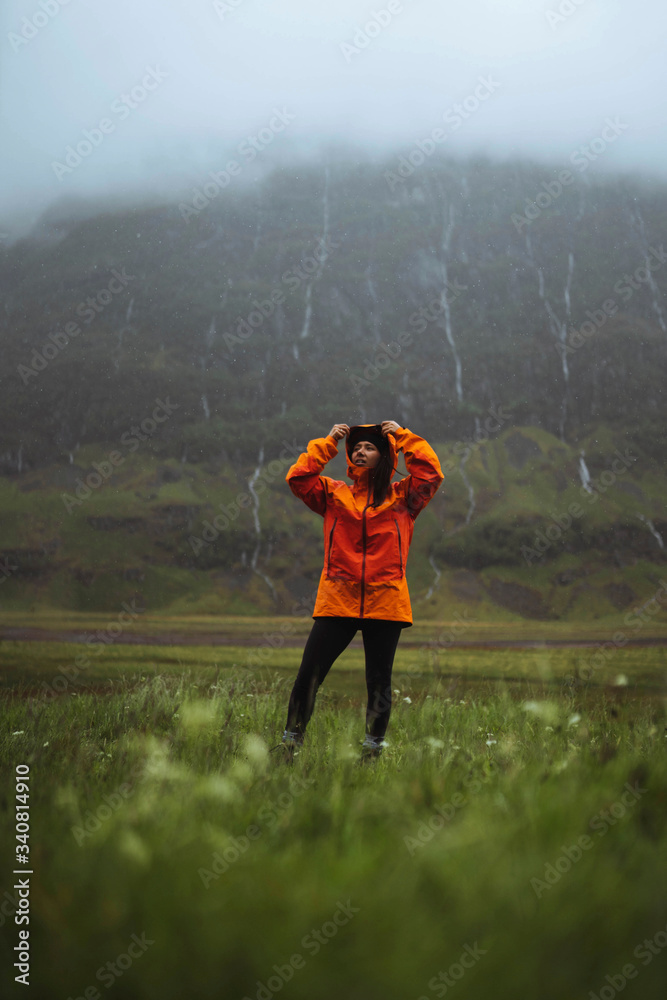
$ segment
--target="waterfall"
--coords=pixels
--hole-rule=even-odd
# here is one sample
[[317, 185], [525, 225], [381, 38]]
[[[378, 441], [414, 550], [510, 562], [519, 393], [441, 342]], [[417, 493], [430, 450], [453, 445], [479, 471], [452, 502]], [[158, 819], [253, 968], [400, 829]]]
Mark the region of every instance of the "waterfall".
[[651, 519], [640, 513], [635, 516], [646, 525], [651, 533], [658, 543], [660, 548], [664, 550], [664, 541], [661, 535], [655, 527]]
[[312, 312], [312, 306], [311, 302], [312, 292], [312, 280], [309, 280], [306, 287], [305, 304], [304, 322], [301, 333], [301, 339], [305, 338], [309, 335]]
[[442, 574], [435, 562], [432, 554], [430, 554], [428, 560], [434, 572], [434, 580], [424, 598], [424, 600], [429, 600], [433, 595], [433, 594], [438, 587], [440, 579]]
[[450, 251], [451, 238], [454, 227], [454, 215], [453, 208], [450, 204], [448, 225], [445, 224], [444, 211], [443, 207], [442, 248], [441, 270], [443, 286], [440, 297], [441, 305], [444, 313], [445, 333], [454, 358], [455, 368], [455, 384], [458, 401], [462, 403], [462, 389], [461, 364], [452, 331], [450, 303], [448, 297], [449, 288], [447, 262]]
[[374, 340], [377, 344], [381, 344], [379, 325], [379, 316], [378, 312], [379, 302], [371, 274], [372, 270], [370, 262], [365, 273], [367, 286], [373, 305], [370, 311], [370, 315], [372, 326]]
[[465, 523], [466, 527], [470, 522], [476, 506], [473, 487], [468, 478], [465, 471], [465, 465], [471, 453], [471, 449], [467, 449], [460, 462], [459, 469], [462, 479], [468, 491], [469, 506], [466, 517]]
[[319, 241], [321, 245], [321, 252], [318, 256], [318, 265], [312, 276], [307, 282], [304, 322], [301, 333], [300, 338], [304, 339], [309, 335], [312, 312], [312, 286], [320, 277], [329, 254], [327, 247], [329, 228], [329, 168], [328, 165], [325, 169], [325, 183], [323, 197], [323, 224], [322, 235]]
[[254, 487], [261, 473], [264, 453], [263, 445], [261, 445], [258, 459], [258, 463], [251, 477], [248, 481], [248, 488], [253, 500], [253, 517], [256, 536], [257, 540], [251, 560], [251, 569], [255, 573], [266, 583], [271, 592], [274, 602], [277, 602], [278, 596], [274, 586], [269, 577], [258, 568], [258, 561], [261, 543], [261, 527], [259, 517], [259, 513], [260, 501]]
[[588, 468], [587, 467], [584, 456], [584, 452], [583, 449], [580, 453], [579, 464], [579, 472], [583, 488], [590, 493], [594, 492], [590, 485], [591, 480]]
[[216, 333], [216, 329], [215, 318], [212, 318], [211, 323], [206, 334], [205, 341], [207, 349], [210, 349], [213, 345]]
[[569, 370], [565, 348], [566, 344], [568, 322], [571, 318], [571, 301], [570, 292], [574, 267], [574, 256], [571, 251], [568, 255], [568, 269], [564, 291], [566, 317], [564, 321], [560, 321], [546, 296], [544, 278], [542, 268], [538, 266], [534, 256], [530, 235], [526, 232], [525, 239], [529, 262], [536, 271], [538, 279], [538, 294], [543, 303], [548, 317], [550, 330], [560, 347], [561, 365], [565, 384], [559, 424], [559, 436], [563, 442], [567, 411], [569, 384]]
[[568, 271], [564, 293], [564, 297], [566, 308], [566, 320], [571, 322], [571, 295], [570, 297], [571, 284], [574, 268], [574, 255], [570, 252], [568, 255]]

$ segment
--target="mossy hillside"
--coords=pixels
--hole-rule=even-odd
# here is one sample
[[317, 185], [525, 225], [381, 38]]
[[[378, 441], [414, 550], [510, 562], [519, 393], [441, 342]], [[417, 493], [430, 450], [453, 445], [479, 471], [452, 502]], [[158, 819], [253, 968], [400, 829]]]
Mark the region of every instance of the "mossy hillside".
[[580, 479], [578, 450], [564, 445], [548, 433], [537, 428], [514, 428], [505, 432], [497, 439], [472, 449], [463, 470], [474, 491], [474, 516], [464, 531], [465, 519], [470, 505], [468, 491], [450, 450], [445, 446], [441, 452], [441, 461], [455, 466], [434, 502], [443, 507], [443, 494], [447, 499], [446, 517], [453, 526], [450, 530], [469, 558], [478, 533], [485, 546], [491, 541], [498, 528], [496, 542], [501, 542], [501, 552], [491, 552], [490, 562], [515, 562], [521, 559], [521, 546], [530, 544], [538, 533], [553, 525], [562, 530], [563, 539], [552, 539], [550, 558], [559, 547], [575, 544], [579, 538], [581, 547], [586, 547], [600, 527], [625, 523], [641, 535], [638, 514], [657, 519], [665, 517], [664, 484], [656, 474], [651, 463], [640, 454], [619, 474], [611, 473], [612, 482], [599, 480], [626, 446], [622, 437], [616, 444], [613, 438], [587, 461], [592, 480], [592, 493], [585, 490]]
[[[283, 479], [292, 459], [266, 461], [257, 478], [259, 536], [248, 484], [255, 467], [166, 461], [142, 452], [132, 455], [90, 495], [75, 504], [77, 487], [112, 448], [81, 449], [76, 462], [0, 480], [0, 550], [19, 568], [2, 583], [3, 606], [17, 608], [41, 604], [101, 611], [115, 608], [134, 595], [148, 608], [197, 613], [287, 613], [301, 597], [313, 596], [321, 570], [322, 522], [293, 497]], [[665, 557], [639, 513], [663, 530], [665, 484], [650, 460], [640, 452], [603, 492], [586, 493], [579, 475], [579, 447], [570, 447], [539, 428], [509, 428], [490, 441], [436, 445], [446, 480], [416, 524], [407, 571], [416, 615], [440, 620], [466, 611], [477, 619], [504, 621], [519, 616], [578, 619], [612, 616], [633, 600], [645, 600], [657, 590]], [[594, 487], [628, 441], [603, 428], [583, 444]], [[344, 456], [339, 454], [326, 471], [335, 477], [345, 477]], [[474, 509], [459, 464], [468, 449], [463, 471], [473, 491]], [[252, 567], [269, 577], [273, 590]]]

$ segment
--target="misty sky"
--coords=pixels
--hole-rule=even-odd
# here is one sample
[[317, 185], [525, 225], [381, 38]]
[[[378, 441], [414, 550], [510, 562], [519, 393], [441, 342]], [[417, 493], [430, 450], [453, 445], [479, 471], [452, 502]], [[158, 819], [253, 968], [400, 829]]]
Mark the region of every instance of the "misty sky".
[[[250, 171], [281, 158], [304, 154], [333, 140], [377, 152], [409, 150], [438, 127], [444, 136], [438, 148], [459, 156], [479, 151], [501, 157], [528, 156], [566, 167], [577, 148], [598, 139], [590, 170], [640, 170], [667, 176], [665, 37], [667, 7], [658, 0], [469, 0], [465, 5], [438, 0], [382, 0], [371, 2], [300, 0], [113, 0], [3, 0], [0, 12], [0, 80], [2, 159], [0, 166], [0, 221], [7, 225], [25, 212], [33, 217], [52, 201], [67, 195], [124, 192], [142, 185], [153, 193], [193, 187], [231, 156]], [[82, 142], [85, 155], [66, 164], [66, 150]]]

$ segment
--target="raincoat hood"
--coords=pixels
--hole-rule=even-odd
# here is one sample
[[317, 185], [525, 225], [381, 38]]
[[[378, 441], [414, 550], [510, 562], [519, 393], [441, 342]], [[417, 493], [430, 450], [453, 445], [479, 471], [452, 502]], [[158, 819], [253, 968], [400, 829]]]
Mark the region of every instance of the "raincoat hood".
[[[362, 425], [356, 425], [350, 428], [350, 434], [346, 440], [347, 472], [348, 478], [352, 479], [362, 484], [366, 482], [371, 471], [367, 468], [354, 465], [351, 460], [350, 450], [348, 449], [348, 445], [352, 437], [353, 432], [358, 432], [362, 429], [366, 429], [376, 435], [381, 433], [380, 425], [374, 424], [366, 424]], [[391, 433], [385, 436], [389, 447], [389, 455], [392, 467], [396, 471], [398, 452], [394, 436]], [[354, 435], [359, 440], [365, 440], [362, 433]], [[393, 478], [394, 471], [389, 479]]]

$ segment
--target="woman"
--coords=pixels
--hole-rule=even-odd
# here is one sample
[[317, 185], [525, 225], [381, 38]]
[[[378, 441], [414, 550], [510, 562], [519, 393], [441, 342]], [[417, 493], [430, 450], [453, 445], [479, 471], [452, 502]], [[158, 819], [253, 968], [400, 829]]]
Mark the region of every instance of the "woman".
[[[367, 693], [366, 734], [361, 757], [379, 755], [390, 716], [392, 667], [400, 631], [413, 623], [405, 569], [415, 518], [431, 499], [444, 477], [436, 454], [426, 441], [391, 420], [378, 425], [334, 425], [328, 437], [312, 440], [285, 477], [293, 493], [324, 518], [325, 559], [313, 614], [314, 622], [290, 699], [282, 745], [290, 759], [301, 742], [314, 707], [316, 693], [332, 665], [361, 628], [364, 643]], [[338, 442], [346, 436], [347, 474], [353, 485], [321, 475], [322, 468], [337, 454]], [[398, 451], [402, 450], [409, 475], [392, 485]]]

